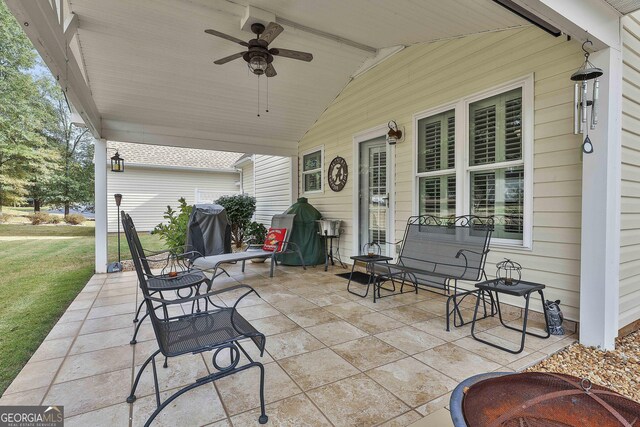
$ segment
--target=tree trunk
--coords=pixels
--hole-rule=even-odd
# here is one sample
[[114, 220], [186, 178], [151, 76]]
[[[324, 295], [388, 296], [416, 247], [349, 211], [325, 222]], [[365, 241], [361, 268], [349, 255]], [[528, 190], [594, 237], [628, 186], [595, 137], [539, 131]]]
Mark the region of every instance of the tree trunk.
[[37, 199], [34, 199], [34, 212], [40, 212], [41, 208], [41, 201]]
[[69, 214], [70, 209], [69, 202], [65, 202], [64, 207], [64, 215], [65, 217], [69, 215]]

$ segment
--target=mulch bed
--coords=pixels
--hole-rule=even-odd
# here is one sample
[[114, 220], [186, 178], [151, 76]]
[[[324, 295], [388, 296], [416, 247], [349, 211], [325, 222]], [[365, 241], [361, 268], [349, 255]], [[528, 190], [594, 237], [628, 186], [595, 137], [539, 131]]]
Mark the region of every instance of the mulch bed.
[[611, 389], [630, 399], [640, 402], [640, 330], [627, 336], [616, 340], [616, 349], [612, 351], [605, 351], [575, 343], [538, 364], [531, 367], [526, 371], [555, 372], [567, 374], [580, 378], [588, 378], [595, 384], [601, 385]]

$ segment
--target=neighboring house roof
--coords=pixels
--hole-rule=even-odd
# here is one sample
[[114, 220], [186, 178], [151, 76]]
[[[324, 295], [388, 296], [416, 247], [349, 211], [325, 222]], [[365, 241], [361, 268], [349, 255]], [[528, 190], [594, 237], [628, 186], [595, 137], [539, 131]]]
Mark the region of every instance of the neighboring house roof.
[[189, 168], [223, 170], [234, 170], [234, 165], [243, 154], [239, 153], [165, 146], [108, 141], [108, 149], [109, 153], [108, 157], [112, 156], [116, 149], [124, 159], [126, 165], [152, 166], [174, 168]]
[[253, 161], [253, 155], [249, 153], [246, 153], [237, 159], [233, 166], [235, 167], [239, 167], [244, 163]]

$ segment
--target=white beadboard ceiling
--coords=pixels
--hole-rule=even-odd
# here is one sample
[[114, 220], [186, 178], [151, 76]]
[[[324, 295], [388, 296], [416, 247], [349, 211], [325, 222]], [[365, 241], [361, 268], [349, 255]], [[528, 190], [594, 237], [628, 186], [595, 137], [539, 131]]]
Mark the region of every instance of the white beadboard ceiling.
[[[232, 151], [283, 155], [295, 153], [297, 143], [349, 81], [350, 77], [373, 53], [339, 40], [343, 39], [378, 49], [399, 45], [406, 45], [526, 25], [524, 21], [489, 0], [294, 0], [127, 0], [69, 0], [69, 10], [78, 15], [79, 60], [102, 120], [102, 136], [111, 139]], [[285, 29], [271, 46], [312, 52], [315, 57], [311, 63], [276, 57], [274, 63], [278, 75], [268, 81], [269, 110], [266, 114], [266, 79], [249, 74], [242, 58], [221, 66], [213, 64], [213, 60], [242, 51], [244, 47], [204, 33], [204, 29], [211, 28], [248, 41], [254, 35], [240, 30], [240, 20], [248, 4], [274, 13]], [[257, 117], [258, 109], [258, 80], [260, 84], [261, 117]], [[319, 35], [317, 31], [334, 35], [336, 39]]]

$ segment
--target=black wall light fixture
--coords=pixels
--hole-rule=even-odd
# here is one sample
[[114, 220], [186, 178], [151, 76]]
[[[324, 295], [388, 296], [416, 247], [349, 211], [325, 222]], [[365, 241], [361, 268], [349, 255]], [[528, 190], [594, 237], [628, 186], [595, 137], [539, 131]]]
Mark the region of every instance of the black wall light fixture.
[[496, 3], [545, 31], [555, 37], [559, 37], [562, 33], [562, 31], [550, 23], [539, 17], [511, 0], [492, 0]]
[[397, 123], [393, 120], [388, 122], [389, 133], [388, 131], [387, 136], [387, 141], [389, 145], [394, 145], [398, 142], [403, 142], [403, 131], [398, 129]]

